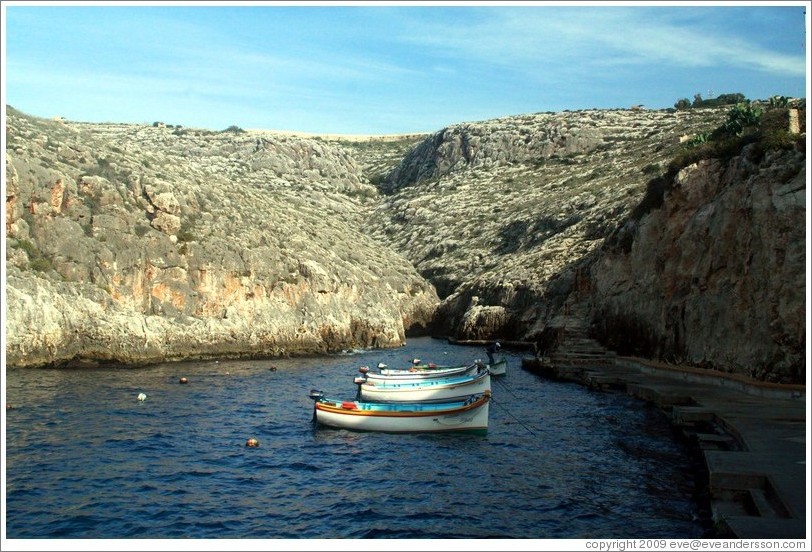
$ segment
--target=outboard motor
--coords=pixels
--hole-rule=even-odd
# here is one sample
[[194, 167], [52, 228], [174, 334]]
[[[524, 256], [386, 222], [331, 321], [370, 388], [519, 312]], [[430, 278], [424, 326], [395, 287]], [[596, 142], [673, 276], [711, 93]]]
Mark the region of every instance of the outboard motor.
[[312, 422], [315, 424], [317, 421], [316, 407], [316, 403], [320, 401], [324, 397], [324, 393], [322, 391], [315, 389], [311, 389], [308, 396], [314, 401], [314, 406], [313, 411]]
[[357, 391], [355, 399], [355, 401], [360, 401], [361, 399], [361, 386], [368, 380], [364, 377], [355, 377], [354, 382], [357, 386]]

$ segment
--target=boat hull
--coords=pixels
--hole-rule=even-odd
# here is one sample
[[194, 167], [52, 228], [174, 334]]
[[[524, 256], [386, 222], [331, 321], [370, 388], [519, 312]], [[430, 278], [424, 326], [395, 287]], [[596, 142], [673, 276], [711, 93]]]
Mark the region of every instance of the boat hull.
[[491, 375], [506, 375], [507, 361], [505, 358], [503, 358], [493, 364], [486, 365]]
[[318, 423], [329, 427], [359, 431], [371, 431], [393, 433], [455, 432], [487, 433], [488, 424], [490, 393], [488, 392], [465, 401], [432, 404], [426, 403], [400, 404], [386, 404], [362, 402], [349, 402], [319, 401], [315, 403], [315, 418]]
[[475, 377], [436, 379], [414, 382], [376, 384], [368, 381], [359, 385], [360, 399], [364, 401], [375, 402], [437, 402], [462, 400], [472, 395], [491, 391], [490, 373], [486, 371]]

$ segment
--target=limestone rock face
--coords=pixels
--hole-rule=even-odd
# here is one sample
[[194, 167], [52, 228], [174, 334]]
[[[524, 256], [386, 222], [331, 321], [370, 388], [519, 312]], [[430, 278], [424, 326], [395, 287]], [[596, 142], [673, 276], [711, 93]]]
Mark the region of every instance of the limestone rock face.
[[30, 117], [8, 108], [6, 216], [7, 248], [6, 360], [11, 367], [104, 361], [132, 363], [225, 356], [264, 356], [318, 353], [354, 348], [401, 346], [408, 330], [429, 328], [438, 300], [435, 289], [403, 257], [367, 236], [364, 226], [365, 203], [377, 195], [349, 152], [338, 144], [259, 133], [214, 132], [133, 125], [96, 125], [50, 121]]
[[592, 268], [594, 316], [599, 333], [615, 348], [625, 352], [709, 366], [776, 382], [803, 382], [805, 349], [805, 227], [806, 183], [805, 156], [799, 151], [769, 151], [759, 160], [752, 145], [748, 147], [730, 162], [707, 160], [683, 169], [665, 194], [662, 207], [649, 212], [638, 221], [630, 221], [632, 239], [630, 246], [606, 248]]
[[565, 114], [558, 115], [513, 117], [470, 124], [455, 125], [439, 131], [413, 149], [387, 177], [382, 190], [390, 193], [403, 187], [422, 180], [441, 177], [455, 171], [472, 168], [506, 167], [516, 163], [537, 163], [555, 156], [560, 157], [589, 153], [604, 143], [604, 135], [612, 131], [610, 126], [585, 125], [580, 121], [572, 119]]
[[[22, 366], [100, 361], [142, 362], [220, 356], [271, 356], [402, 345], [407, 333], [427, 332], [461, 339], [534, 340], [542, 349], [554, 342], [551, 335], [576, 319], [605, 345], [617, 351], [736, 372], [771, 381], [804, 381], [805, 311], [805, 151], [754, 145], [723, 160], [704, 160], [677, 173], [666, 169], [694, 137], [712, 132], [728, 117], [728, 107], [683, 110], [592, 110], [533, 114], [451, 126], [434, 134], [357, 140], [297, 137], [268, 132], [210, 131], [167, 126], [61, 123], [26, 116], [8, 107], [6, 166], [7, 363]], [[650, 205], [651, 190], [666, 190]], [[771, 124], [785, 125], [783, 114]]]
[[[648, 180], [661, 173], [680, 148], [680, 137], [715, 128], [725, 116], [724, 110], [654, 111], [592, 110], [560, 113], [543, 113], [453, 126], [436, 133], [413, 147], [381, 184], [386, 192], [371, 221], [373, 235], [408, 257], [422, 275], [433, 283], [443, 301], [437, 316], [438, 332], [470, 340], [481, 334], [514, 339], [535, 340], [567, 298], [573, 286], [576, 273], [644, 195]], [[504, 307], [504, 316], [483, 318], [467, 311], [473, 307]]]
[[[580, 311], [607, 346], [626, 352], [731, 371], [773, 381], [803, 381], [804, 305], [804, 153], [771, 151], [757, 160], [754, 151], [737, 156], [730, 165], [707, 162], [679, 174], [661, 212], [655, 210], [642, 220], [635, 216], [652, 182], [659, 180], [690, 138], [716, 129], [726, 118], [729, 108], [678, 111], [602, 110], [529, 115], [453, 126], [436, 133], [412, 148], [381, 184], [386, 193], [373, 218], [374, 235], [408, 257], [422, 275], [432, 282], [443, 300], [437, 312], [436, 332], [462, 339], [517, 339], [544, 343], [572, 308]], [[613, 234], [635, 244], [629, 253], [609, 255], [604, 241]], [[622, 340], [633, 335], [639, 346]]]

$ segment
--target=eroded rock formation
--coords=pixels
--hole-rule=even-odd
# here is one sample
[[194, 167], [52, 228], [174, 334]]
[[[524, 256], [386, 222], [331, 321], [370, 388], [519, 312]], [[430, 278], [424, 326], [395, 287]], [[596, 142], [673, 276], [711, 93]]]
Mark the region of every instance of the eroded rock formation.
[[[805, 148], [751, 147], [722, 159], [707, 159], [672, 173], [668, 166], [691, 139], [716, 129], [728, 114], [724, 107], [681, 111], [595, 110], [527, 115], [451, 126], [430, 136], [367, 141], [323, 140], [235, 130], [215, 132], [160, 125], [95, 125], [37, 119], [9, 109], [6, 159], [7, 363], [22, 366], [98, 361], [145, 362], [169, 359], [318, 353], [356, 347], [398, 347], [411, 329], [464, 339], [524, 340], [547, 344], [560, 316], [576, 306], [603, 344], [618, 351], [741, 373], [772, 381], [803, 381], [805, 314]], [[661, 193], [651, 204], [652, 188]]]
[[[384, 182], [385, 197], [379, 208], [375, 235], [406, 255], [426, 278], [434, 283], [442, 299], [436, 321], [442, 332], [460, 339], [517, 339], [547, 344], [561, 314], [576, 304], [605, 345], [623, 352], [742, 373], [774, 381], [803, 381], [804, 341], [805, 154], [802, 144], [788, 151], [755, 144], [728, 161], [705, 161], [677, 174], [661, 210], [651, 210], [642, 219], [637, 215], [653, 184], [662, 186], [670, 164], [692, 138], [710, 133], [727, 118], [729, 107], [684, 111], [590, 111], [532, 115], [456, 126], [441, 130], [414, 148]], [[631, 251], [610, 253], [603, 246], [608, 235], [626, 242]], [[797, 125], [791, 132], [806, 132]]]
[[407, 329], [429, 326], [438, 300], [433, 287], [402, 257], [368, 237], [364, 230], [363, 202], [376, 195], [345, 149], [318, 141], [260, 134], [197, 131], [132, 125], [82, 125], [31, 118], [9, 109], [6, 206], [7, 261], [6, 358], [9, 365], [30, 366], [104, 360], [131, 363], [203, 357], [302, 354], [362, 347], [402, 346]]

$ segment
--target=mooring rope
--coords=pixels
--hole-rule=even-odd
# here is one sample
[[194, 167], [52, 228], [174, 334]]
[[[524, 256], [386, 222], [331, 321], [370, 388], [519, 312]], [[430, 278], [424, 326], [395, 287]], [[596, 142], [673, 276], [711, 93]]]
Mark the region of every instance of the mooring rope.
[[499, 402], [495, 400], [492, 395], [491, 400], [492, 402], [497, 405], [501, 408], [520, 425], [527, 430], [530, 434], [535, 436], [537, 434], [528, 427], [520, 420], [515, 416], [503, 405]]
[[492, 376], [491, 381], [495, 381], [499, 383], [502, 387], [504, 389], [514, 397], [519, 398], [510, 388], [504, 381], [502, 381], [500, 377], [493, 377]]

